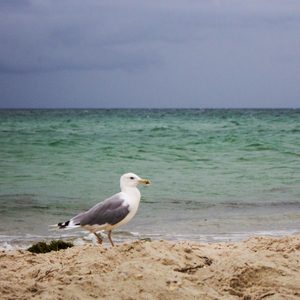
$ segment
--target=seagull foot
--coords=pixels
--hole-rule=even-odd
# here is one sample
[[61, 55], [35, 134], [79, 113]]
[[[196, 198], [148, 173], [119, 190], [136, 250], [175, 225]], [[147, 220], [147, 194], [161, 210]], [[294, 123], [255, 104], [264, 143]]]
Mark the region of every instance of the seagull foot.
[[95, 237], [96, 235], [97, 240], [100, 245], [103, 243], [103, 239], [102, 239], [101, 235], [95, 232], [94, 233]]
[[108, 231], [108, 237], [110, 242], [112, 246], [113, 247], [114, 247], [114, 243], [113, 242], [111, 236], [112, 231], [110, 231], [112, 230]]

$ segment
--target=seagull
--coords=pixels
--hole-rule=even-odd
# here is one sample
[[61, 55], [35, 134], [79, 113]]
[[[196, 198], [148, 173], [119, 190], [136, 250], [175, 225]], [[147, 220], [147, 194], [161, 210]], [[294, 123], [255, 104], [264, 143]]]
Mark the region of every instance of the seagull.
[[112, 230], [118, 228], [118, 227], [127, 223], [135, 216], [139, 206], [141, 194], [137, 186], [140, 183], [147, 185], [150, 185], [150, 180], [141, 178], [137, 175], [133, 173], [126, 173], [120, 177], [120, 184], [121, 192], [118, 193], [95, 205], [87, 211], [80, 213], [69, 220], [64, 222], [61, 222], [55, 225], [58, 229], [71, 229], [81, 227], [89, 231], [95, 235], [99, 244], [104, 243], [101, 235], [96, 232], [104, 230], [108, 232], [108, 238], [112, 246], [114, 246], [111, 236]]

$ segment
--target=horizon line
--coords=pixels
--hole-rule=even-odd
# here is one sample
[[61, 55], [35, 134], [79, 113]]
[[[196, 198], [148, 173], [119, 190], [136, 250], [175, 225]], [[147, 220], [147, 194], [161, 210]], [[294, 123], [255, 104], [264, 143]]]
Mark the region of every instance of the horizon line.
[[141, 109], [148, 110], [203, 110], [216, 110], [220, 109], [227, 110], [242, 110], [240, 109], [249, 110], [255, 110], [288, 109], [300, 109], [300, 105], [299, 107], [0, 107], [0, 110], [143, 110]]

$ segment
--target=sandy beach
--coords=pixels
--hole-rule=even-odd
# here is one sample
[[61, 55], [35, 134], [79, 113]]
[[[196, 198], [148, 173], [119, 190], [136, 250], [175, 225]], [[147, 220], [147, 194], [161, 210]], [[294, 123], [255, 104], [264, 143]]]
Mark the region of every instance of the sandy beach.
[[3, 251], [0, 255], [0, 289], [1, 299], [145, 299], [300, 299], [300, 235], [294, 235], [280, 238], [266, 237], [254, 237], [242, 242], [202, 244], [192, 242], [146, 241], [138, 241], [129, 243], [119, 244], [114, 247], [93, 245], [78, 246], [57, 252], [53, 252], [45, 254], [33, 254], [25, 250]]

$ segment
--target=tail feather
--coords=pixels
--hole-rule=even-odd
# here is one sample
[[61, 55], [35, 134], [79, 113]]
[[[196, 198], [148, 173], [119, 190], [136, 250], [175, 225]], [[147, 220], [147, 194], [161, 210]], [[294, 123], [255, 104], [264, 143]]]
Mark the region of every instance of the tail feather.
[[69, 225], [70, 221], [69, 220], [65, 222], [61, 222], [57, 224], [57, 225], [59, 229], [63, 229], [67, 227]]
[[53, 230], [68, 229], [72, 229], [80, 226], [80, 224], [75, 224], [71, 221], [73, 220], [69, 220], [65, 222], [61, 222], [57, 224], [53, 225], [49, 225], [49, 227], [51, 227], [50, 231], [51, 230]]

